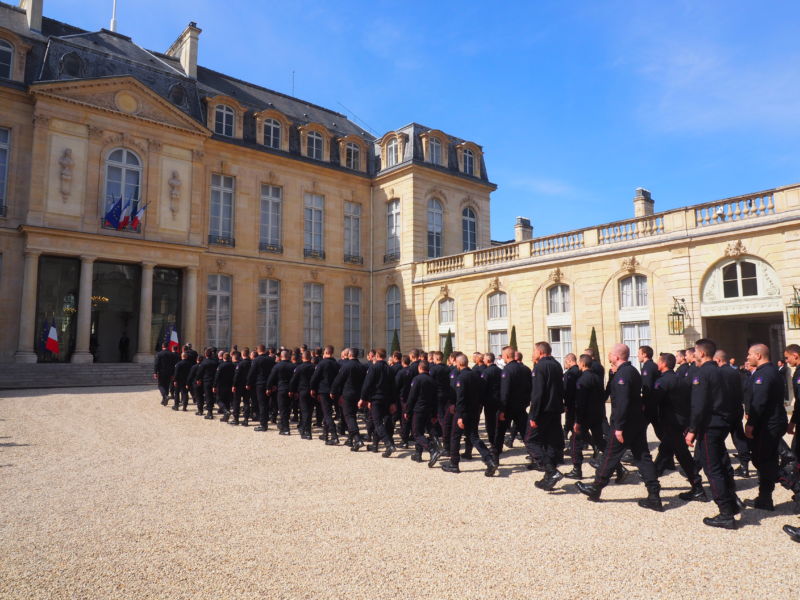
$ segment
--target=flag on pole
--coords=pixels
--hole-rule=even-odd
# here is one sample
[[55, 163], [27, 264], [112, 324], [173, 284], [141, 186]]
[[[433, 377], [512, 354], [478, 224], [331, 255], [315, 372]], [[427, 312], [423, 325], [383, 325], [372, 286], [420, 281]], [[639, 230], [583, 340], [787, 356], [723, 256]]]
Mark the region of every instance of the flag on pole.
[[59, 354], [59, 346], [57, 330], [55, 326], [55, 319], [50, 327], [45, 345], [46, 350], [47, 350], [54, 354]]
[[134, 230], [138, 229], [142, 219], [145, 211], [149, 203], [148, 204], [142, 205], [136, 212], [133, 216], [130, 224], [130, 228]]
[[115, 229], [119, 228], [120, 221], [122, 210], [122, 197], [121, 197], [113, 203], [104, 216], [105, 221], [105, 225], [109, 226]]
[[179, 349], [179, 340], [178, 333], [176, 328], [172, 327], [169, 335], [168, 346], [168, 350], [173, 351]]
[[129, 200], [125, 205], [121, 212], [120, 220], [117, 229], [119, 230], [123, 230], [127, 227], [131, 220], [132, 213], [132, 209], [133, 201]]
[[46, 342], [49, 334], [49, 330], [50, 326], [48, 321], [46, 317], [45, 317], [40, 334], [37, 346], [37, 349], [42, 353], [44, 353], [46, 349]]

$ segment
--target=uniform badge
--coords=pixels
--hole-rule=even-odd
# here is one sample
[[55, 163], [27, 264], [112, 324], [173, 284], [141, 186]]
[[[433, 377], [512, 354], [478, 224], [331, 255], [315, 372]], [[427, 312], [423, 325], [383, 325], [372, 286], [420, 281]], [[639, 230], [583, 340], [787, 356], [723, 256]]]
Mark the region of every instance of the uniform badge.
[[763, 382], [762, 378], [760, 377], [755, 380], [755, 384], [762, 384]]
[[660, 382], [656, 382], [654, 386], [655, 389], [660, 389], [661, 385], [660, 387]]
[[700, 382], [699, 377], [695, 377], [693, 380], [693, 384], [696, 385], [698, 385]]
[[[502, 375], [502, 379], [503, 378], [507, 377], [507, 373], [503, 373]], [[798, 383], [800, 383], [800, 379], [799, 378]]]
[[642, 370], [642, 375], [645, 376], [647, 376], [647, 372], [645, 369], [643, 372]]
[[456, 387], [460, 387], [461, 385], [460, 381], [459, 383], [458, 381], [456, 384]]
[[625, 383], [624, 379], [620, 378], [617, 383], [621, 385], [624, 385]]

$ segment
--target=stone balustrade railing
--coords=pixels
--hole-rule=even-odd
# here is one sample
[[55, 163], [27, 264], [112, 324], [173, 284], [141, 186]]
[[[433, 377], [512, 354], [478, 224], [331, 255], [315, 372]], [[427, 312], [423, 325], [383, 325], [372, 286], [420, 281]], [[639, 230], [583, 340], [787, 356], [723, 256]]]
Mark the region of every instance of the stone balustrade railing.
[[661, 237], [684, 234], [689, 234], [694, 230], [702, 230], [703, 234], [711, 232], [706, 229], [714, 227], [724, 228], [742, 220], [763, 219], [782, 212], [794, 211], [800, 213], [800, 186], [791, 186], [692, 206], [641, 217], [568, 232], [521, 241], [426, 261], [417, 269], [416, 276], [421, 277], [482, 267], [519, 262], [533, 258], [565, 255], [588, 248], [595, 247], [611, 250], [617, 245], [651, 239], [655, 242]]

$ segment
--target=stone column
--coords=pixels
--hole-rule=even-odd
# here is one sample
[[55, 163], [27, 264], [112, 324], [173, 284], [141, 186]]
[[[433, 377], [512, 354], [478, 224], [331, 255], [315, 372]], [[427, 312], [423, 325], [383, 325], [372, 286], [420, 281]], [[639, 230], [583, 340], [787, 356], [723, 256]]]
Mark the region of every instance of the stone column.
[[76, 336], [76, 347], [71, 359], [71, 363], [92, 363], [94, 359], [90, 351], [91, 320], [93, 276], [93, 264], [97, 257], [90, 256], [81, 256], [81, 267], [78, 300], [77, 329]]
[[27, 250], [24, 253], [24, 262], [18, 338], [18, 348], [15, 354], [15, 362], [22, 363], [37, 363], [37, 356], [34, 350], [34, 344], [38, 273], [39, 251]]
[[199, 348], [199, 342], [195, 337], [197, 334], [197, 313], [198, 293], [197, 288], [198, 268], [191, 266], [184, 269], [184, 283], [182, 293], [182, 322], [183, 331], [179, 332], [182, 336], [180, 341], [183, 346], [184, 342], [192, 343], [195, 349]]
[[151, 336], [152, 314], [153, 276], [154, 263], [146, 262], [142, 264], [140, 305], [139, 322], [138, 351], [133, 358], [133, 362], [140, 363], [147, 363], [154, 359]]

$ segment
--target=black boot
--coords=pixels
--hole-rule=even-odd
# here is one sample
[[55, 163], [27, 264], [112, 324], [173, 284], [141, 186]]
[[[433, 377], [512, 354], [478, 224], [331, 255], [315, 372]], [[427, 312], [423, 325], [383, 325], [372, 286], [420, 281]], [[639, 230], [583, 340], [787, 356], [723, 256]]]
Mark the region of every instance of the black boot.
[[391, 456], [396, 450], [395, 444], [391, 443], [385, 448], [385, 449], [383, 453], [382, 452], [382, 457], [387, 458]]
[[460, 473], [460, 469], [458, 464], [454, 464], [451, 462], [447, 462], [449, 463], [443, 463], [441, 467], [443, 471], [451, 473]]
[[580, 481], [577, 481], [575, 485], [578, 491], [583, 494], [587, 496], [589, 500], [595, 502], [599, 502], [602, 489], [600, 486], [595, 483], [588, 484]]
[[564, 474], [566, 478], [575, 479], [582, 479], [582, 465], [573, 465], [573, 469], [568, 473]]
[[645, 508], [659, 512], [663, 512], [663, 506], [660, 497], [658, 489], [652, 489], [648, 491], [648, 495], [646, 499], [641, 499], [638, 501], [638, 505], [643, 508]]
[[168, 402], [168, 398], [167, 397], [163, 397], [161, 403], [162, 406], [167, 406]]
[[740, 460], [740, 466], [734, 470], [734, 475], [738, 477], [745, 478], [749, 478], [750, 476], [749, 465], [749, 461]]
[[362, 447], [364, 446], [364, 442], [361, 436], [356, 436], [353, 440], [351, 448], [351, 451], [356, 452]]
[[379, 453], [379, 448], [377, 440], [370, 443], [367, 448], [369, 452]]
[[623, 484], [625, 480], [630, 471], [620, 463], [616, 469], [616, 473], [615, 484]]
[[691, 501], [708, 502], [709, 500], [707, 496], [701, 483], [698, 482], [693, 484], [690, 490], [683, 492], [679, 494], [679, 498], [684, 501]]
[[228, 422], [230, 418], [231, 414], [230, 412], [226, 411], [225, 410], [224, 415], [221, 419], [221, 422]]
[[428, 464], [429, 468], [434, 467], [436, 463], [441, 457], [441, 451], [439, 448], [432, 445], [430, 452], [430, 458]]
[[177, 411], [179, 410], [179, 406], [180, 405], [176, 404], [174, 406], [173, 404], [172, 410]]
[[735, 520], [733, 515], [721, 513], [714, 517], [707, 517], [703, 518], [703, 523], [709, 526], [726, 529], [733, 530], [737, 529], [737, 523]]
[[489, 457], [489, 458], [485, 459], [486, 469], [484, 475], [487, 477], [492, 477], [497, 470], [498, 465], [493, 458]]
[[339, 439], [338, 434], [334, 431], [330, 436], [328, 440], [325, 441], [326, 445], [337, 445], [340, 443]]
[[410, 457], [412, 461], [420, 463], [424, 461], [423, 460], [420, 454], [421, 453], [416, 452], [415, 453], [410, 456], [412, 457]]
[[773, 512], [775, 511], [774, 504], [771, 495], [763, 495], [759, 494], [753, 501], [753, 507], [757, 509]]
[[536, 487], [545, 491], [552, 491], [554, 488], [557, 482], [564, 478], [564, 476], [561, 472], [556, 469], [550, 472], [546, 473], [544, 477], [540, 480], [535, 482], [534, 484]]

